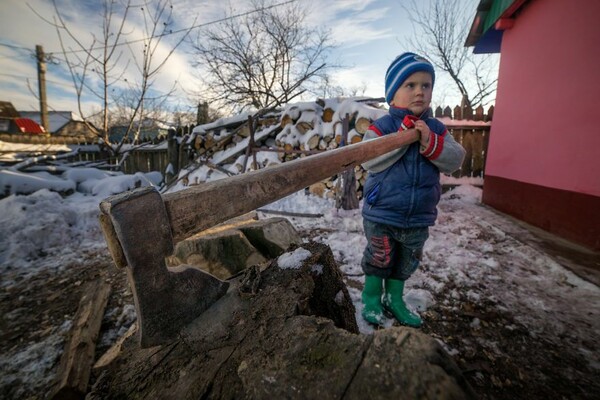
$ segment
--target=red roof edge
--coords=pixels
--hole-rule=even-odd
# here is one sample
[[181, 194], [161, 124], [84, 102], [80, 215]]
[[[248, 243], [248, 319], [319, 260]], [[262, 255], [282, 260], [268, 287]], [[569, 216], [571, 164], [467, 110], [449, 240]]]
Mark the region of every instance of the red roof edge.
[[22, 133], [44, 134], [46, 133], [43, 127], [38, 124], [34, 121], [30, 119], [26, 118], [15, 118], [14, 121], [17, 126]]

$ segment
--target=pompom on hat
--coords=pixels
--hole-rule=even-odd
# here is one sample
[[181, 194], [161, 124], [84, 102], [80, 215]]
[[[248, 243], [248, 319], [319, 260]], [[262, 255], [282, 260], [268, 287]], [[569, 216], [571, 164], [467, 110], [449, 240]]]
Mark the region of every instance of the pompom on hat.
[[414, 73], [421, 71], [430, 73], [432, 77], [432, 85], [435, 81], [435, 72], [431, 63], [424, 58], [414, 53], [407, 52], [398, 56], [390, 65], [387, 70], [385, 78], [385, 95], [386, 101], [389, 105], [393, 99], [395, 94], [398, 89], [407, 78]]

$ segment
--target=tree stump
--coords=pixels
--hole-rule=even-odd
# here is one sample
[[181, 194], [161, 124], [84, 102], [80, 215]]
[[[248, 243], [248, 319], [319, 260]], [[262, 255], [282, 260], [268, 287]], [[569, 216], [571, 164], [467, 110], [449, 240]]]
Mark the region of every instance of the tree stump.
[[[168, 344], [142, 350], [132, 337], [124, 342], [120, 355], [103, 370], [87, 399], [138, 398], [185, 399], [252, 399], [307, 398], [332, 399], [348, 398], [401, 399], [424, 398], [449, 399], [473, 398], [472, 391], [451, 359], [435, 340], [411, 328], [391, 328], [368, 335], [358, 334], [354, 307], [329, 247], [316, 243], [306, 243], [299, 247], [292, 246], [284, 256], [272, 261], [264, 270], [254, 267], [247, 269], [245, 274], [232, 279], [229, 291], [181, 332], [180, 338]], [[292, 257], [302, 255], [296, 266], [282, 261], [285, 255]]]

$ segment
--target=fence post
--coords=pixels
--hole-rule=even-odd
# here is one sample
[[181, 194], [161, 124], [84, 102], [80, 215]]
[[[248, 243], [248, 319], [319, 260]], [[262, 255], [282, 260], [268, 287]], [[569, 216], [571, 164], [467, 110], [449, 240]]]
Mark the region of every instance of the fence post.
[[[356, 190], [356, 180], [354, 166], [345, 170], [340, 174], [338, 176], [338, 189], [336, 195], [336, 208], [341, 208], [345, 210], [359, 209], [359, 202]], [[340, 147], [347, 145], [349, 129], [349, 116], [347, 113], [342, 121], [342, 141], [341, 139]]]

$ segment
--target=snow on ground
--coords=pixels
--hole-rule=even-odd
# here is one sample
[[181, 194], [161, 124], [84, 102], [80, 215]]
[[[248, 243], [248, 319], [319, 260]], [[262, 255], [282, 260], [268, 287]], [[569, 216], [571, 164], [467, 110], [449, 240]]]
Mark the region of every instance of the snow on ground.
[[[426, 243], [422, 265], [407, 282], [405, 298], [410, 308], [422, 313], [433, 304], [435, 296], [448, 285], [456, 287], [454, 296], [464, 295], [473, 302], [492, 301], [498, 304], [498, 309], [512, 312], [518, 321], [528, 328], [532, 336], [547, 333], [554, 337], [565, 337], [580, 343], [579, 350], [593, 368], [600, 369], [600, 359], [595, 347], [597, 340], [593, 333], [600, 331], [600, 288], [580, 278], [545, 254], [510, 236], [489, 222], [502, 217], [480, 204], [481, 189], [468, 185], [463, 185], [443, 195], [440, 203], [437, 225], [430, 229], [430, 237]], [[321, 219], [288, 217], [300, 231], [317, 230], [321, 233], [313, 239], [329, 245], [346, 278], [363, 283], [364, 279], [360, 265], [363, 250], [366, 244], [360, 210], [336, 210], [332, 201], [311, 197], [299, 192], [263, 208], [271, 210], [291, 211], [303, 213], [325, 213]], [[349, 291], [353, 299], [361, 332], [370, 333], [373, 329], [361, 319], [360, 290], [350, 286]], [[391, 326], [393, 321], [388, 320], [385, 326]]]
[[[472, 302], [493, 301], [502, 309], [511, 311], [519, 322], [527, 327], [533, 336], [551, 332], [553, 337], [572, 337], [579, 345], [579, 350], [593, 369], [600, 369], [596, 337], [590, 336], [600, 331], [600, 289], [565, 269], [550, 257], [515, 239], [494, 225], [493, 220], [502, 217], [480, 204], [481, 190], [471, 185], [463, 185], [443, 195], [439, 208], [438, 224], [430, 230], [422, 265], [407, 283], [406, 299], [410, 307], [422, 313], [434, 304], [437, 294], [451, 286], [458, 296], [467, 296]], [[98, 224], [98, 204], [105, 196], [143, 184], [152, 184], [152, 177], [126, 176], [105, 176], [89, 171], [72, 171], [62, 178], [75, 183], [83, 191], [65, 197], [46, 189], [27, 195], [12, 195], [0, 200], [0, 290], [9, 290], [18, 281], [27, 280], [44, 271], [59, 269], [70, 261], [79, 260], [86, 250], [107, 251]], [[360, 210], [336, 210], [333, 201], [316, 197], [301, 191], [264, 207], [266, 209], [302, 213], [322, 214], [321, 217], [286, 217], [303, 233], [311, 233], [312, 239], [329, 245], [348, 282], [355, 281], [358, 285], [348, 285], [355, 306], [361, 332], [368, 334], [373, 330], [360, 319], [360, 289], [364, 280], [360, 264], [365, 241]], [[10, 354], [0, 354], [0, 387], [5, 387], [15, 375], [5, 373], [9, 365], [19, 359], [21, 369], [20, 378], [23, 384], [38, 385], [51, 377], [57, 366], [47, 361], [58, 359], [62, 346], [56, 336], [68, 329], [69, 320], [65, 320], [43, 343], [28, 343], [11, 349]], [[113, 341], [126, 330], [135, 318], [133, 306], [119, 310], [121, 324], [101, 340]], [[295, 266], [303, 254], [287, 255], [288, 268]]]

